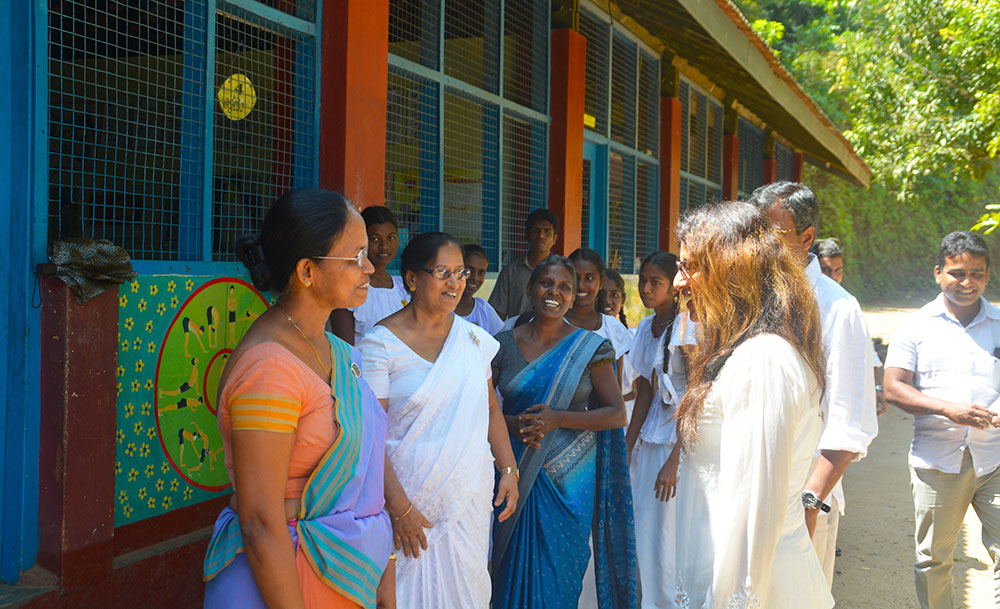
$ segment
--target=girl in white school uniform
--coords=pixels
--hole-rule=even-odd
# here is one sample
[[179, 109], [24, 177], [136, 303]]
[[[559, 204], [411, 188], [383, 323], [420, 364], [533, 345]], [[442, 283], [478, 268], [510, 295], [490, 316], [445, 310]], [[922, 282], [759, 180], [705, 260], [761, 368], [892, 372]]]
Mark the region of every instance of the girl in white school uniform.
[[474, 296], [485, 281], [489, 260], [487, 253], [482, 247], [476, 244], [466, 244], [462, 246], [465, 268], [469, 270], [470, 274], [466, 281], [466, 288], [454, 312], [464, 319], [484, 329], [492, 335], [496, 335], [503, 327], [504, 323], [490, 304], [484, 299]]
[[640, 322], [628, 360], [636, 375], [636, 401], [626, 438], [629, 453], [635, 523], [637, 556], [642, 592], [642, 609], [675, 608], [675, 500], [680, 451], [674, 417], [685, 388], [685, 365], [680, 346], [693, 342], [694, 329], [686, 314], [678, 314], [676, 295], [672, 285], [677, 269], [677, 256], [666, 252], [654, 252], [642, 262], [639, 278], [639, 293], [644, 305], [656, 313]]

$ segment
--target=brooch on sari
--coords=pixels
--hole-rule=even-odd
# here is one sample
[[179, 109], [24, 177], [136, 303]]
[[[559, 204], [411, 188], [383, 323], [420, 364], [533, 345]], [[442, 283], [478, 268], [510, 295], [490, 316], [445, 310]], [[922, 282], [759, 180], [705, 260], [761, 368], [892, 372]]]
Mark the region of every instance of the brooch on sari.
[[480, 346], [480, 341], [476, 335], [475, 335], [474, 331], [470, 330], [469, 335], [470, 337], [477, 347]]
[[360, 378], [361, 376], [361, 371], [359, 366], [354, 362], [352, 362], [351, 365], [351, 371], [355, 378]]

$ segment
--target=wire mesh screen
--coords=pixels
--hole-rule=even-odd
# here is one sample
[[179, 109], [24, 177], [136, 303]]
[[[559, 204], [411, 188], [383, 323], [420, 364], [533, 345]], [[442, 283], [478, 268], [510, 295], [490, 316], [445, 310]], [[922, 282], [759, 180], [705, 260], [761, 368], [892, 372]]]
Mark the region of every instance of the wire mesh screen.
[[707, 203], [720, 202], [722, 201], [722, 192], [721, 188], [717, 187], [708, 187], [707, 192]]
[[707, 179], [708, 155], [708, 105], [706, 97], [691, 89], [690, 96], [689, 127], [688, 131], [690, 144], [689, 161], [689, 167], [688, 171], [692, 174]]
[[588, 159], [584, 159], [583, 164], [582, 202], [581, 215], [581, 247], [591, 247], [589, 235], [590, 233], [590, 211], [592, 176], [592, 162]]
[[389, 52], [395, 55], [423, 65], [435, 70], [439, 68], [439, 47], [441, 2], [437, 0], [389, 0]]
[[776, 142], [775, 149], [775, 155], [776, 181], [792, 181], [794, 178], [794, 151], [780, 142]]
[[479, 0], [445, 0], [444, 5], [444, 68], [445, 74], [487, 91], [494, 93], [498, 92], [499, 78], [499, 23], [501, 2], [483, 2]]
[[546, 113], [548, 92], [548, 20], [549, 2], [545, 0], [506, 0], [504, 4], [504, 60], [503, 64], [504, 98], [542, 113]]
[[[639, 161], [636, 167], [636, 206], [635, 215], [636, 221], [635, 256], [639, 260], [659, 249], [659, 226], [658, 199], [657, 194], [658, 166]], [[638, 265], [634, 270], [638, 272]], [[669, 228], [674, 231], [674, 226]]]
[[613, 38], [612, 59], [611, 113], [611, 139], [629, 147], [635, 147], [636, 141], [637, 71], [637, 48], [635, 44], [616, 34]]
[[[524, 238], [526, 221], [530, 212], [545, 206], [545, 174], [546, 168], [545, 147], [546, 127], [543, 123], [508, 114], [503, 117], [503, 171], [502, 242], [500, 264], [505, 265], [527, 255], [527, 245]], [[491, 259], [490, 271], [498, 263]]]
[[690, 209], [689, 200], [688, 201], [689, 196], [690, 180], [687, 178], [682, 176], [680, 179], [679, 194], [679, 216], [683, 217], [684, 214]]
[[311, 38], [276, 26], [238, 7], [220, 3], [216, 31], [214, 104], [212, 241], [214, 260], [235, 260], [234, 247], [239, 236], [259, 229], [265, 211], [274, 200], [293, 188], [316, 184], [314, 157], [315, 48]]
[[689, 130], [690, 106], [690, 87], [686, 81], [681, 80], [678, 89], [679, 98], [681, 102], [681, 139], [680, 170], [686, 173], [689, 169], [690, 132]]
[[438, 84], [390, 67], [388, 78], [386, 147], [386, 205], [396, 214], [399, 225], [401, 245], [405, 244], [412, 235], [438, 229], [439, 173], [440, 164], [438, 134]]
[[748, 121], [740, 117], [738, 121], [737, 134], [739, 140], [738, 187], [738, 192], [741, 198], [745, 198], [763, 183], [764, 132]]
[[723, 150], [723, 110], [722, 106], [710, 100], [707, 115], [708, 122], [707, 137], [707, 154], [708, 170], [707, 179], [717, 184], [721, 184], [722, 180]]
[[708, 202], [709, 190], [707, 186], [703, 183], [691, 180], [689, 183], [688, 198], [688, 209], [695, 209], [703, 205]]
[[125, 248], [136, 259], [160, 260], [180, 258], [180, 239], [200, 227], [203, 127], [205, 4], [199, 1], [148, 0], [140, 7], [83, 0], [66, 0], [48, 3], [48, 142], [49, 148], [48, 241], [72, 237], [107, 239]]
[[658, 157], [660, 96], [659, 75], [659, 59], [640, 52], [639, 75], [637, 149], [651, 156]]
[[608, 125], [608, 100], [610, 45], [610, 24], [585, 10], [580, 10], [579, 25], [580, 32], [587, 39], [586, 52], [585, 105], [585, 113], [594, 118], [593, 130], [603, 135], [607, 135]]
[[453, 235], [463, 243], [478, 243], [488, 252], [491, 263], [490, 269], [495, 270], [499, 258], [498, 227], [498, 174], [499, 116], [497, 108], [462, 96], [447, 89], [444, 96], [443, 189], [442, 196], [443, 230]]
[[266, 6], [277, 9], [287, 14], [295, 16], [306, 21], [313, 22], [316, 18], [316, 0], [255, 0]]
[[636, 230], [635, 226], [636, 212], [635, 202], [636, 170], [634, 157], [609, 151], [608, 233], [607, 265], [624, 273], [632, 273], [635, 265], [635, 240]]

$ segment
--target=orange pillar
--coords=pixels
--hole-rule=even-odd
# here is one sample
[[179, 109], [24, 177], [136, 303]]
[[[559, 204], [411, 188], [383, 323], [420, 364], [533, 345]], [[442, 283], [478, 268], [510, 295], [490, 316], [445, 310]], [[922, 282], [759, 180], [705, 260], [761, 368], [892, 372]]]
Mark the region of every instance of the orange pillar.
[[801, 182], [802, 180], [803, 165], [804, 155], [801, 153], [795, 153], [793, 159], [794, 157], [793, 166], [793, 182]]
[[765, 157], [763, 163], [763, 183], [766, 184], [772, 183], [776, 181], [776, 163], [775, 159]]
[[554, 251], [565, 255], [580, 247], [582, 220], [584, 120], [586, 53], [586, 37], [571, 29], [554, 29], [551, 34], [550, 136], [549, 153], [549, 208], [556, 214], [560, 222]]
[[360, 208], [384, 204], [386, 110], [387, 94], [389, 0], [339, 0], [323, 4], [322, 27], [322, 61], [320, 117], [319, 184], [322, 188], [340, 191]]
[[661, 97], [660, 128], [660, 163], [659, 240], [659, 249], [666, 251], [679, 252], [679, 244], [675, 231], [679, 218], [680, 196], [680, 178], [682, 123], [682, 101], [675, 97]]
[[735, 201], [738, 197], [739, 161], [739, 140], [737, 135], [733, 133], [724, 133], [723, 138], [722, 181], [722, 198], [726, 201]]

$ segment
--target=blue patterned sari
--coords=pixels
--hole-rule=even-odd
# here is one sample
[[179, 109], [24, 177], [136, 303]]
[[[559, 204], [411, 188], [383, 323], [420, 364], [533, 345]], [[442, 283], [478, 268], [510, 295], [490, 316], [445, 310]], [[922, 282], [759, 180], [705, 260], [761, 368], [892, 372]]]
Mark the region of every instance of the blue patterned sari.
[[[493, 609], [576, 609], [590, 555], [588, 540], [593, 537], [598, 602], [601, 609], [629, 609], [638, 606], [636, 561], [631, 494], [623, 429], [600, 432], [560, 429], [546, 435], [539, 449], [528, 448], [513, 434], [510, 439], [520, 468], [519, 499], [516, 514], [495, 527], [493, 558]], [[504, 398], [503, 409], [506, 415], [517, 415], [533, 405], [543, 403], [555, 410], [567, 410], [591, 359], [604, 339], [591, 332], [579, 329], [524, 368], [500, 389]]]

